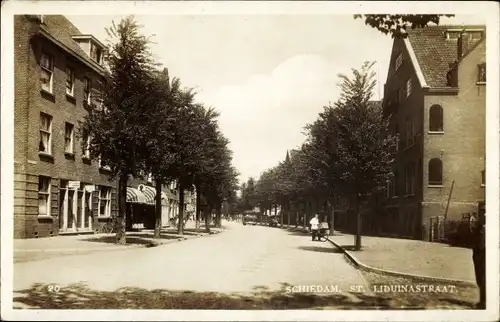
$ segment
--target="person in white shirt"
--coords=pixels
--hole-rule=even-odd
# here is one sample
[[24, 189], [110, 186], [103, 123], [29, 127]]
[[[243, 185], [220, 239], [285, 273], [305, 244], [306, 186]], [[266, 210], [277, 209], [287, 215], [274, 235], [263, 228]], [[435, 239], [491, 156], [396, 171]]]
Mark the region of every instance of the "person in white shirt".
[[312, 237], [312, 241], [314, 241], [317, 236], [319, 241], [319, 238], [318, 234], [319, 224], [319, 216], [318, 214], [314, 214], [316, 215], [311, 219], [309, 223], [311, 227]]

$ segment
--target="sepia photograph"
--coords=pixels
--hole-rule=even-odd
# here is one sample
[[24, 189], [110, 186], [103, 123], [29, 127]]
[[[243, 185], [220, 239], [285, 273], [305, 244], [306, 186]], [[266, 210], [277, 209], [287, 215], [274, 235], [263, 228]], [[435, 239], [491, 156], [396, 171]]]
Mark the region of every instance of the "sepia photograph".
[[336, 321], [382, 320], [391, 321], [495, 321], [499, 319], [499, 34], [499, 4], [492, 2], [405, 2], [143, 1], [7, 1], [2, 3], [2, 115], [1, 156], [2, 320], [121, 320]]

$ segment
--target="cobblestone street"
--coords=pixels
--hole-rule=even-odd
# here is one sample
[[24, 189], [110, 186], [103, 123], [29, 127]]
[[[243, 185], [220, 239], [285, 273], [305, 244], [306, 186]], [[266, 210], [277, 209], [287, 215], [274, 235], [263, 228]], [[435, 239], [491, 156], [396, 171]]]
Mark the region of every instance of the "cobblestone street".
[[[312, 242], [308, 235], [276, 228], [257, 226], [244, 226], [234, 223], [226, 223], [227, 230], [220, 234], [149, 248], [135, 248], [114, 252], [99, 252], [88, 254], [58, 257], [30, 262], [15, 263], [14, 268], [14, 306], [21, 308], [34, 307], [53, 308], [282, 308], [357, 308], [420, 306], [425, 303], [410, 303], [394, 293], [395, 302], [387, 295], [374, 294], [362, 273], [348, 263], [342, 254], [328, 242]], [[387, 283], [387, 279], [381, 281], [369, 276], [369, 281]], [[468, 305], [461, 302], [452, 306]], [[426, 301], [423, 296], [418, 301]]]

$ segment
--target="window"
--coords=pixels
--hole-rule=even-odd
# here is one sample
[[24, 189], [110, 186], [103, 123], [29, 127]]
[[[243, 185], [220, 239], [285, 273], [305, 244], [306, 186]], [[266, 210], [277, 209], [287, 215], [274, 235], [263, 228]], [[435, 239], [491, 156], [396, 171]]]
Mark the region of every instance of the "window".
[[86, 103], [89, 105], [90, 105], [91, 99], [91, 82], [89, 78], [85, 77], [84, 78], [84, 103]]
[[395, 179], [394, 175], [388, 180], [387, 181], [386, 196], [387, 198], [391, 198], [395, 196]]
[[412, 163], [405, 166], [405, 177], [406, 181], [405, 192], [406, 195], [413, 195], [414, 193], [415, 173], [415, 167], [414, 163]]
[[394, 172], [394, 196], [399, 196], [398, 184], [399, 180], [399, 174], [397, 170], [395, 171]]
[[51, 215], [50, 210], [50, 178], [48, 177], [39, 176], [38, 195], [39, 203], [39, 208], [38, 215], [41, 216], [49, 216]]
[[475, 41], [479, 40], [483, 38], [483, 32], [481, 31], [474, 31], [469, 33], [470, 35], [470, 40]]
[[442, 161], [438, 158], [434, 158], [429, 161], [428, 170], [428, 184], [431, 185], [442, 185], [443, 183], [443, 170]]
[[101, 49], [96, 45], [93, 43], [91, 43], [91, 58], [95, 61], [100, 64], [101, 63], [102, 53], [102, 49]]
[[401, 52], [396, 58], [395, 63], [395, 71], [397, 71], [400, 67], [402, 65], [403, 57]]
[[412, 83], [411, 78], [409, 78], [406, 83], [406, 98], [407, 98], [411, 95], [412, 91]]
[[111, 216], [111, 188], [107, 187], [101, 186], [99, 190], [99, 216], [104, 216], [108, 217]]
[[444, 127], [443, 126], [443, 108], [439, 105], [432, 105], [429, 111], [429, 131], [432, 132], [442, 132]]
[[74, 96], [74, 72], [71, 68], [67, 67], [66, 70], [66, 93], [67, 95]]
[[483, 63], [478, 65], [478, 77], [477, 82], [480, 83], [486, 83], [486, 63]]
[[405, 97], [404, 90], [403, 88], [399, 88], [397, 91], [397, 101], [398, 103], [402, 103], [403, 102]]
[[457, 40], [459, 38], [460, 32], [461, 31], [447, 31], [446, 34], [446, 38], [449, 40]]
[[42, 53], [40, 62], [41, 70], [41, 86], [42, 90], [52, 93], [53, 81], [53, 57], [45, 53]]
[[407, 118], [406, 121], [406, 147], [411, 147], [414, 143], [414, 122], [412, 118]]
[[52, 122], [52, 118], [51, 116], [41, 112], [40, 117], [40, 133], [39, 152], [41, 152], [47, 154], [51, 154], [51, 136]]
[[107, 163], [100, 158], [102, 157], [99, 157], [99, 167], [106, 170], [110, 171], [111, 170], [110, 166], [106, 164]]
[[69, 123], [65, 123], [65, 152], [68, 153], [73, 153], [73, 144], [74, 128], [73, 124]]
[[84, 148], [83, 151], [83, 157], [89, 159], [90, 157], [90, 135], [86, 135], [83, 137], [83, 141], [82, 143]]

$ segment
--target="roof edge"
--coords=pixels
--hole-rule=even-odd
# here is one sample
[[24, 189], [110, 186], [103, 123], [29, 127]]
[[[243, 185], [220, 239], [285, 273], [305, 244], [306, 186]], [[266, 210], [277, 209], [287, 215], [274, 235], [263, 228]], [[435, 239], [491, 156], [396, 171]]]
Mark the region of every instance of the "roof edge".
[[48, 31], [43, 28], [40, 28], [40, 35], [41, 35], [61, 48], [75, 57], [80, 61], [104, 77], [106, 74], [105, 68], [93, 62], [91, 62], [87, 59], [83, 57], [72, 49], [68, 47], [64, 44], [51, 35]]
[[426, 82], [421, 68], [414, 51], [410, 41], [408, 37], [404, 39], [404, 43], [406, 48], [408, 52], [419, 81], [422, 88], [429, 88], [429, 87]]

